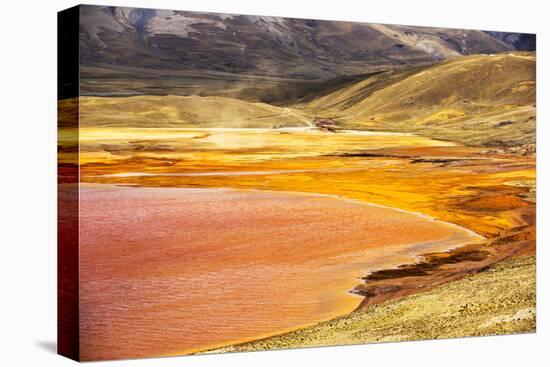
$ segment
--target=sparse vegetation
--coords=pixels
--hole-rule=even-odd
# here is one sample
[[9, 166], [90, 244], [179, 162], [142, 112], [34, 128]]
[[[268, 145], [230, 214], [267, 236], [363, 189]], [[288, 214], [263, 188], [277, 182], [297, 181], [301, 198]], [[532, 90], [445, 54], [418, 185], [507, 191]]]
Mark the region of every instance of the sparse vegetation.
[[262, 128], [307, 126], [310, 119], [306, 113], [261, 103], [253, 103], [235, 99], [222, 97], [178, 96], [134, 96], [130, 97], [80, 97], [80, 120], [81, 126], [108, 127], [143, 127], [147, 128], [164, 127], [197, 127]]
[[370, 307], [305, 329], [266, 339], [216, 350], [228, 352], [335, 345], [427, 339], [533, 332], [536, 328], [536, 285], [535, 258], [531, 256], [523, 256], [499, 263], [477, 274], [468, 276], [461, 280], [446, 284], [432, 290]]
[[82, 5], [78, 13], [78, 98], [64, 99], [75, 84], [60, 70], [58, 155], [60, 184], [79, 180], [80, 306], [79, 352], [82, 359], [167, 355], [205, 351], [240, 351], [529, 332], [536, 330], [536, 144], [536, 35], [423, 27]]
[[415, 133], [442, 140], [454, 141], [473, 146], [516, 146], [534, 143], [536, 134], [535, 85], [535, 58], [533, 53], [517, 53], [467, 56], [430, 67], [414, 67], [402, 70], [368, 75], [361, 80], [340, 78], [332, 83], [325, 83], [325, 93], [313, 88], [305, 95], [292, 102], [292, 94], [287, 95], [277, 86], [287, 102], [286, 107], [217, 96], [149, 96], [113, 97], [80, 97], [81, 126], [144, 127], [212, 127], [273, 128], [313, 125], [315, 117], [321, 117], [326, 121], [333, 121], [331, 131], [338, 128]]
[[455, 141], [474, 146], [512, 146], [534, 143], [536, 133], [535, 84], [535, 57], [533, 53], [515, 53], [493, 55], [471, 55], [425, 68], [389, 72], [376, 75], [327, 94], [321, 95], [305, 103], [299, 103], [295, 107], [307, 112], [334, 118], [341, 126], [354, 129], [416, 133], [438, 139]]

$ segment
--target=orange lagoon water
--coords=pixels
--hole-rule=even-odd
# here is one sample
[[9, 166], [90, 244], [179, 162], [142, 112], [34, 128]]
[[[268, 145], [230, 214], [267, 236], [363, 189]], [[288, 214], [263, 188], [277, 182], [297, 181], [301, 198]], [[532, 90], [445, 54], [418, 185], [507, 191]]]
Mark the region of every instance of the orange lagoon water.
[[477, 235], [465, 229], [419, 215], [330, 196], [282, 192], [223, 189], [146, 188], [83, 184], [81, 188], [80, 259], [80, 299], [81, 353], [83, 360], [169, 355], [194, 352], [277, 334], [309, 325], [347, 313], [357, 307], [362, 298], [349, 292], [367, 272], [412, 261], [415, 255], [432, 251], [440, 251], [480, 239]]

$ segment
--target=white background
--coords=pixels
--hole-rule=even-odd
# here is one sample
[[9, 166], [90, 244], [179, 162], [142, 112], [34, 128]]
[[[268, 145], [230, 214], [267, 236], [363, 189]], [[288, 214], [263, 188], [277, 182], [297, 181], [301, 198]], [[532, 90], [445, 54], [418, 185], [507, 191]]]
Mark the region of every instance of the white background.
[[[1, 77], [0, 184], [0, 270], [1, 274], [0, 307], [0, 366], [67, 366], [75, 363], [55, 354], [56, 322], [56, 12], [76, 4], [72, 1], [36, 1], [8, 0], [2, 3], [2, 18], [0, 22]], [[162, 1], [125, 1], [103, 0], [110, 5], [118, 5], [326, 19], [512, 31], [537, 33], [538, 99], [538, 251], [538, 334], [343, 347], [154, 359], [97, 363], [96, 366], [255, 366], [306, 365], [329, 366], [337, 365], [390, 366], [400, 364], [410, 366], [531, 366], [548, 365], [550, 342], [548, 273], [549, 258], [548, 227], [539, 224], [549, 215], [548, 194], [540, 188], [550, 187], [548, 170], [549, 148], [548, 134], [549, 74], [548, 48], [550, 13], [545, 7], [546, 1], [476, 1], [464, 0], [444, 1], [387, 0], [361, 1], [285, 0], [263, 1], [230, 0]]]

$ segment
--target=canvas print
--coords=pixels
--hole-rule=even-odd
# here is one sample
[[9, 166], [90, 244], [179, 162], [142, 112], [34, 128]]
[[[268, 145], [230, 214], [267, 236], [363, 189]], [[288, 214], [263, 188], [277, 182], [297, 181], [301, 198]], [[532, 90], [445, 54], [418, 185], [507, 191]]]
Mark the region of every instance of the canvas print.
[[534, 34], [338, 21], [85, 5], [59, 12], [58, 168], [59, 236], [58, 300], [59, 354], [85, 361], [341, 345], [536, 332], [535, 246], [536, 170], [536, 47]]

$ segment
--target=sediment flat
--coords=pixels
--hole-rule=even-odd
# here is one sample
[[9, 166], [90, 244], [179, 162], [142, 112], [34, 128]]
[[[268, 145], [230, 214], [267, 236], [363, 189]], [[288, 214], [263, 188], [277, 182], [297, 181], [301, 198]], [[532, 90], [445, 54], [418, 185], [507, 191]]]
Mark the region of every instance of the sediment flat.
[[418, 254], [443, 251], [482, 239], [467, 229], [422, 215], [327, 195], [232, 189], [124, 187], [100, 184], [81, 184], [80, 258], [81, 264], [81, 353], [84, 360], [167, 355], [196, 352], [258, 339], [294, 330], [347, 314], [357, 308], [363, 298], [350, 292], [366, 273], [415, 262]]
[[[90, 205], [88, 231], [103, 238], [90, 237], [88, 243], [104, 245], [85, 247], [100, 254], [87, 265], [92, 294], [95, 286], [104, 287], [118, 303], [108, 299], [89, 299], [81, 302], [105, 315], [108, 325], [92, 325], [91, 319], [104, 320], [95, 314], [89, 315], [89, 327], [83, 335], [85, 353], [100, 358], [124, 358], [128, 344], [145, 356], [202, 352], [234, 344], [237, 351], [250, 340], [261, 340], [252, 347], [260, 350], [267, 338], [301, 329], [304, 335], [325, 320], [371, 312], [371, 308], [384, 309], [394, 300], [427, 292], [435, 294], [449, 283], [494, 267], [496, 262], [522, 255], [535, 255], [535, 161], [530, 157], [500, 153], [404, 134], [387, 136], [376, 133], [323, 133], [309, 129], [234, 130], [222, 131], [150, 129], [83, 129], [81, 136], [80, 169], [84, 205]], [[178, 284], [190, 288], [182, 279], [192, 279], [200, 274], [192, 270], [205, 259], [213, 265], [206, 276], [194, 282], [205, 285], [192, 295], [198, 308], [189, 308], [196, 315], [205, 315], [210, 322], [198, 325], [184, 308]], [[462, 246], [431, 238], [441, 225], [453, 227], [457, 229], [467, 228], [487, 238], [481, 243]], [[377, 217], [367, 203], [400, 209], [427, 225], [409, 229], [404, 238], [400, 225], [410, 223], [410, 218], [395, 217], [396, 211]], [[211, 304], [221, 305], [241, 285], [246, 286], [248, 296], [240, 306], [243, 312], [241, 321], [221, 314], [237, 308], [234, 304], [217, 308]], [[395, 334], [392, 340], [418, 339], [433, 333], [423, 328], [425, 321], [445, 316], [446, 309], [433, 307], [431, 317], [416, 320], [417, 332]], [[308, 252], [301, 263], [292, 263], [297, 281], [286, 277], [291, 267], [271, 260], [277, 254], [288, 260], [291, 244]], [[322, 316], [307, 318], [291, 307], [274, 308], [272, 303], [291, 293], [302, 309], [323, 304], [309, 313]], [[181, 254], [188, 254], [168, 239], [181, 239], [185, 230], [196, 241], [209, 239], [203, 247], [192, 246], [191, 261]], [[230, 336], [207, 344], [185, 332], [189, 325], [213, 334]], [[268, 329], [258, 310], [266, 310], [264, 316], [290, 321], [292, 325], [270, 324]], [[474, 312], [483, 311], [490, 299], [477, 293], [468, 298], [480, 305]], [[501, 332], [531, 330], [532, 320], [520, 327], [506, 326]], [[249, 233], [251, 242], [236, 246], [237, 232]], [[232, 194], [221, 200], [209, 200], [207, 192]], [[234, 264], [213, 255], [226, 253], [230, 247]], [[208, 208], [200, 222], [189, 222], [189, 218]], [[333, 259], [332, 265], [350, 264], [348, 269], [321, 263], [320, 259]], [[522, 300], [522, 308], [534, 308], [534, 302], [529, 297]], [[104, 353], [108, 344], [122, 346], [113, 354]], [[195, 198], [203, 204], [188, 202], [199, 187], [203, 192]], [[510, 297], [524, 296], [508, 283]], [[149, 285], [158, 293], [152, 298], [142, 289]], [[96, 344], [87, 344], [86, 338], [97, 333]], [[134, 292], [131, 312], [126, 294]], [[236, 333], [240, 322], [244, 323], [243, 334]], [[317, 208], [307, 201], [319, 197]], [[417, 235], [426, 235], [430, 246], [423, 242]], [[261, 272], [251, 258], [260, 259]], [[165, 321], [152, 320], [151, 311]], [[130, 342], [127, 334], [140, 330]], [[497, 327], [476, 331], [492, 333]], [[284, 319], [284, 315], [298, 315], [296, 319]], [[257, 283], [245, 284], [254, 275]], [[288, 345], [299, 345], [300, 336]], [[440, 335], [456, 335], [450, 329]], [[344, 245], [341, 256], [334, 250]], [[372, 226], [365, 225], [353, 218], [360, 218]], [[380, 326], [380, 333], [393, 332]], [[172, 306], [161, 307], [165, 299]], [[233, 206], [239, 215], [227, 210]], [[140, 296], [148, 302], [143, 308]], [[514, 314], [501, 314], [507, 320]], [[341, 238], [352, 241], [341, 245]], [[174, 269], [157, 275], [164, 268]], [[378, 222], [381, 230], [371, 228]], [[200, 223], [204, 230], [196, 232]], [[115, 268], [123, 269], [117, 276]], [[313, 342], [322, 343], [321, 336]]]

